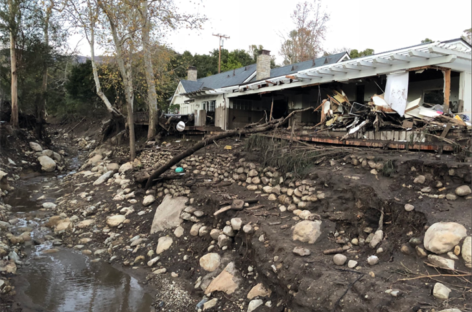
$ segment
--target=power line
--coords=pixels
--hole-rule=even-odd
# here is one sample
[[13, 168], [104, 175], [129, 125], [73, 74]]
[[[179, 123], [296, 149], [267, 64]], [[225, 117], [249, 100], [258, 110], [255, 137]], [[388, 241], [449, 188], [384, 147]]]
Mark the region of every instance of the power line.
[[230, 39], [230, 37], [223, 34], [219, 34], [213, 34], [213, 36], [219, 37], [219, 56], [218, 69], [218, 73], [220, 73], [221, 65], [221, 48], [223, 45], [223, 39]]

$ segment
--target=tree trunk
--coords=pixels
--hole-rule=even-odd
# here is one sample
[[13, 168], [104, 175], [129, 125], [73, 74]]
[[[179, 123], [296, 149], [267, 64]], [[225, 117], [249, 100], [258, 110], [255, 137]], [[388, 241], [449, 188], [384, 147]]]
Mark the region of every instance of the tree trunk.
[[294, 111], [290, 113], [287, 117], [274, 120], [270, 121], [265, 124], [259, 125], [252, 128], [246, 128], [242, 130], [238, 129], [224, 132], [220, 134], [213, 136], [201, 141], [185, 151], [171, 159], [171, 160], [164, 165], [157, 169], [149, 178], [146, 184], [146, 190], [152, 185], [152, 181], [158, 177], [163, 173], [178, 163], [185, 158], [193, 154], [199, 150], [204, 147], [212, 144], [216, 141], [224, 138], [243, 135], [256, 133], [263, 132], [279, 127], [286, 123], [294, 114], [314, 109], [313, 107], [303, 109]]
[[143, 25], [142, 36], [142, 40], [144, 56], [144, 63], [147, 87], [148, 98], [147, 103], [148, 101], [149, 118], [147, 139], [150, 140], [156, 135], [156, 129], [158, 120], [157, 93], [156, 94], [155, 79], [152, 63], [152, 59], [150, 45], [150, 37], [151, 23], [148, 19], [148, 11], [147, 0], [143, 0], [143, 13], [142, 17]]
[[[13, 127], [18, 127], [19, 125], [18, 99], [17, 90], [17, 79], [16, 56], [16, 39], [13, 33], [10, 31], [10, 49], [11, 71], [11, 118], [10, 122]], [[12, 12], [12, 4], [10, 0], [10, 9]]]
[[131, 56], [133, 51], [132, 44], [132, 39], [128, 41], [130, 45], [129, 58], [128, 62], [125, 63], [122, 47], [122, 42], [119, 38], [115, 23], [109, 11], [105, 7], [102, 2], [98, 2], [98, 4], [102, 9], [106, 15], [108, 19], [110, 26], [115, 47], [116, 53], [116, 58], [119, 69], [123, 80], [123, 84], [124, 88], [127, 107], [128, 121], [130, 145], [130, 160], [133, 161], [136, 155], [135, 150], [134, 116], [133, 111], [134, 94], [132, 77]]

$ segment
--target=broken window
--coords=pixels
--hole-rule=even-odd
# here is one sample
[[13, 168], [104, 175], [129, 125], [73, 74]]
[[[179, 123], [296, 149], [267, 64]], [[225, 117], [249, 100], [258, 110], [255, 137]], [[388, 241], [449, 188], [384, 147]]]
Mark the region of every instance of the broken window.
[[433, 104], [443, 104], [444, 102], [444, 93], [443, 89], [433, 89], [431, 90], [425, 90], [423, 94], [424, 103]]

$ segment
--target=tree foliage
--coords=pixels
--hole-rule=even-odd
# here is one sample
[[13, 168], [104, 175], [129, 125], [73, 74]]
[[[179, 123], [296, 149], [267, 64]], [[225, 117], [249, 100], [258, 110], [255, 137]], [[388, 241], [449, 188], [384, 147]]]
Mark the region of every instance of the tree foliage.
[[304, 61], [316, 58], [322, 51], [322, 43], [325, 39], [327, 28], [327, 23], [331, 17], [322, 9], [321, 0], [314, 0], [311, 2], [306, 1], [297, 4], [291, 16], [295, 28], [286, 35], [282, 34], [282, 43], [279, 53], [284, 59], [283, 63], [286, 65]]
[[375, 54], [374, 49], [367, 48], [367, 49], [360, 51], [356, 49], [354, 49], [350, 50], [349, 54], [351, 59], [367, 56]]
[[433, 43], [434, 41], [433, 40], [429, 38], [426, 38], [421, 41], [422, 44], [429, 43]]

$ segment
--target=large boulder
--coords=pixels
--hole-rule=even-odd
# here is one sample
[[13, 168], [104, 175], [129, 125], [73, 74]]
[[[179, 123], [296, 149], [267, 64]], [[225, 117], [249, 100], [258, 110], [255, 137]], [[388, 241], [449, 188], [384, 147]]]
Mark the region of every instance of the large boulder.
[[30, 147], [33, 151], [38, 152], [42, 152], [42, 148], [41, 145], [40, 145], [37, 143], [33, 142], [29, 142]]
[[296, 224], [293, 233], [293, 240], [297, 240], [311, 244], [314, 244], [321, 234], [321, 221], [318, 220], [314, 221], [309, 221], [305, 220], [307, 221], [302, 221]]
[[432, 252], [437, 254], [441, 254], [446, 253], [452, 250], [467, 234], [466, 228], [462, 225], [458, 223], [454, 222], [439, 222], [435, 223], [429, 227], [425, 234], [424, 241], [424, 245], [426, 249]]
[[56, 164], [54, 160], [47, 156], [41, 156], [37, 158], [41, 165], [41, 168], [43, 171], [50, 172], [54, 171], [56, 168]]
[[180, 225], [183, 221], [180, 217], [182, 210], [186, 207], [185, 205], [188, 200], [188, 197], [178, 197], [174, 198], [170, 195], [166, 195], [164, 199], [161, 204], [157, 207], [152, 224], [151, 229], [151, 234], [166, 230], [174, 228]]

